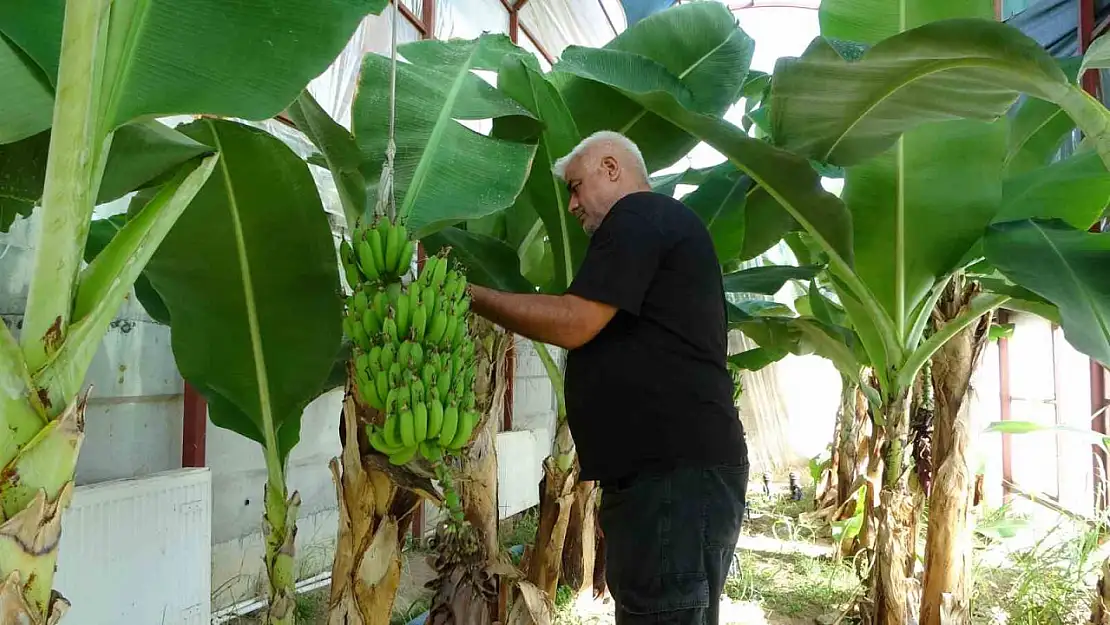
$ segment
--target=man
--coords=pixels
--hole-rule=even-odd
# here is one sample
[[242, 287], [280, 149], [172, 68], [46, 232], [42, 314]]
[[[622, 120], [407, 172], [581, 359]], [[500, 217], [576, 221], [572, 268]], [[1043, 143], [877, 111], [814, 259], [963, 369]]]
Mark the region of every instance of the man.
[[700, 219], [679, 201], [651, 191], [644, 161], [636, 145], [620, 133], [600, 132], [589, 137], [555, 165], [555, 173], [568, 184], [570, 210], [591, 238], [587, 254], [566, 295], [508, 294], [473, 286], [473, 311], [522, 336], [569, 349], [565, 385], [568, 420], [578, 449], [582, 480], [598, 480], [602, 486], [600, 521], [606, 540], [607, 583], [617, 606], [617, 625], [661, 624], [716, 625], [718, 604], [737, 541], [744, 507], [748, 470], [745, 436], [732, 401], [732, 382], [726, 368], [726, 310], [721, 275], [712, 241]]

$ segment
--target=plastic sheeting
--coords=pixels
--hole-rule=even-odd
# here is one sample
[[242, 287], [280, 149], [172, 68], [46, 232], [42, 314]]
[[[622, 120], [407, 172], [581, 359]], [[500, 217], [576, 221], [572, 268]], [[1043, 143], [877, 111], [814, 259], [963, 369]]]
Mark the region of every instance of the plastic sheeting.
[[[1028, 3], [1027, 8], [1006, 19], [1006, 23], [1018, 29], [1039, 43], [1054, 56], [1062, 58], [1079, 54], [1078, 36], [1079, 4], [1078, 0], [1036, 0]], [[1110, 14], [1110, 0], [1094, 0], [1097, 11], [1096, 23]]]
[[598, 47], [607, 43], [627, 27], [623, 8], [618, 0], [530, 0], [520, 11], [520, 20], [536, 37], [539, 43], [551, 54], [558, 58], [569, 44]]

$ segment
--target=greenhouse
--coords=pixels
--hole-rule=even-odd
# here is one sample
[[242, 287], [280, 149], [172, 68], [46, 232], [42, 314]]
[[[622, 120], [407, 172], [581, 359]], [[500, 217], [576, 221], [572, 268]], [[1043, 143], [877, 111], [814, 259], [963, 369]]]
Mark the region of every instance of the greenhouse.
[[1110, 108], [1110, 1], [1069, 0], [8, 0], [0, 3], [0, 573], [0, 625], [636, 625], [640, 623], [881, 625], [1110, 624]]

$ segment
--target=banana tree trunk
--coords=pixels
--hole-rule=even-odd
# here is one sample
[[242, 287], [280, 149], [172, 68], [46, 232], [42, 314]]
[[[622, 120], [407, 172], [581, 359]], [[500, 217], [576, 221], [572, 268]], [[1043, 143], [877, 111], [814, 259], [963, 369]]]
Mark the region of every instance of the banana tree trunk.
[[368, 461], [359, 448], [371, 448], [365, 440], [364, 415], [355, 399], [353, 381], [349, 380], [347, 394], [341, 419], [343, 446], [340, 458], [333, 458], [329, 465], [337, 492], [339, 521], [329, 604], [329, 625], [388, 625], [400, 580], [403, 544], [415, 507], [422, 501], [416, 491], [401, 488], [392, 475], [376, 463]]
[[[929, 523], [925, 555], [925, 572], [921, 608], [921, 625], [966, 625], [970, 623], [971, 560], [972, 540], [969, 521], [973, 476], [969, 460], [971, 425], [966, 399], [971, 377], [987, 342], [991, 318], [989, 314], [950, 339], [932, 358], [932, 380], [935, 397], [934, 432], [932, 439], [936, 471], [929, 501]], [[950, 286], [933, 314], [939, 325], [963, 312], [975, 293], [973, 285], [962, 286], [962, 280]]]
[[[0, 624], [56, 625], [69, 609], [69, 602], [52, 588], [58, 554], [62, 517], [71, 502], [74, 486], [74, 471], [84, 434], [84, 421], [87, 399], [87, 391], [71, 403], [58, 418], [46, 424], [33, 439], [22, 448], [3, 470], [5, 478], [0, 490], [0, 500], [6, 520], [0, 526]], [[15, 415], [0, 415], [6, 423], [12, 423]]]
[[554, 445], [556, 451], [544, 461], [544, 476], [540, 499], [539, 524], [534, 548], [528, 563], [527, 579], [536, 586], [550, 599], [554, 599], [558, 584], [564, 546], [575, 496], [575, 488], [578, 472], [573, 443], [568, 426], [565, 420], [559, 426]]
[[500, 586], [503, 582], [499, 560], [497, 488], [498, 470], [496, 450], [497, 425], [501, 420], [510, 372], [506, 355], [510, 339], [508, 335], [483, 319], [475, 317], [472, 321], [476, 340], [482, 347], [477, 356], [475, 383], [476, 403], [483, 416], [462, 458], [454, 483], [462, 503], [468, 535], [462, 543], [453, 541], [437, 542], [435, 591], [428, 620], [429, 625], [491, 625], [498, 619]]
[[907, 390], [884, 405], [881, 431], [884, 439], [882, 480], [878, 507], [875, 511], [877, 531], [870, 583], [871, 592], [864, 620], [871, 625], [902, 625], [915, 622], [919, 604], [919, 588], [914, 576], [917, 522], [924, 500], [908, 491], [904, 469], [904, 454], [908, 441], [909, 391]]
[[593, 586], [596, 555], [596, 519], [598, 486], [595, 481], [578, 482], [574, 489], [574, 500], [571, 508], [563, 551], [561, 578], [563, 583], [578, 593], [584, 593]]

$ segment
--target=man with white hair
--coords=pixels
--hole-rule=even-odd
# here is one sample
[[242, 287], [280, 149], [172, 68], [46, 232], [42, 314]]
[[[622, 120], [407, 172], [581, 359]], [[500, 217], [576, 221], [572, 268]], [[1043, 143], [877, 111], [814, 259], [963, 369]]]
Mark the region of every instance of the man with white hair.
[[599, 132], [587, 138], [553, 167], [570, 192], [568, 209], [591, 237], [587, 254], [566, 295], [513, 294], [472, 286], [473, 311], [518, 334], [568, 349], [565, 389], [568, 419], [578, 449], [582, 480], [598, 480], [602, 486], [600, 522], [606, 541], [607, 582], [616, 605], [616, 624], [716, 625], [718, 604], [735, 548], [744, 511], [748, 469], [745, 435], [732, 400], [732, 381], [726, 367], [727, 342], [726, 307], [720, 269], [711, 237], [698, 216], [676, 199], [652, 191], [643, 157], [634, 142], [615, 132]]

